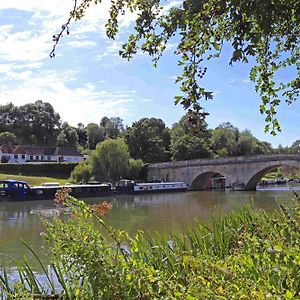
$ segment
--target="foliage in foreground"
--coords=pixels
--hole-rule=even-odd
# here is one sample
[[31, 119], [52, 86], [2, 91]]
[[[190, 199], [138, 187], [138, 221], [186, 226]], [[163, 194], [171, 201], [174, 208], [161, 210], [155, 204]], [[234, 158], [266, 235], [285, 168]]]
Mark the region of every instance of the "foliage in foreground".
[[300, 266], [300, 199], [297, 195], [288, 209], [283, 207], [275, 214], [267, 214], [263, 211], [255, 212], [248, 208], [214, 221], [210, 227], [201, 224], [186, 230], [185, 235], [173, 235], [167, 240], [160, 236], [150, 237], [141, 232], [132, 237], [125, 232], [107, 227], [101, 218], [112, 206], [106, 203], [90, 206], [65, 194], [59, 194], [57, 201], [64, 204], [68, 212], [67, 218], [63, 215], [45, 223], [47, 228], [46, 239], [49, 243], [52, 256], [52, 268], [58, 279], [60, 288], [56, 288], [52, 277], [44, 270], [48, 280], [48, 289], [45, 283], [42, 287], [27, 264], [19, 270], [20, 282], [10, 284], [6, 273], [1, 277], [3, 297], [7, 299], [33, 299], [33, 295], [44, 295], [44, 299], [221, 299], [300, 299], [300, 280], [299, 276]]
[[[118, 53], [123, 57], [129, 60], [141, 51], [150, 55], [156, 65], [159, 59], [171, 44], [176, 47], [174, 52], [178, 57], [178, 65], [182, 67], [182, 74], [176, 78], [176, 83], [180, 83], [181, 95], [175, 96], [175, 104], [179, 103], [190, 112], [193, 123], [196, 119], [192, 117], [197, 114], [204, 118], [207, 114], [204, 107], [205, 100], [212, 99], [212, 92], [206, 90], [203, 80], [212, 59], [221, 57], [222, 53], [229, 54], [229, 65], [238, 62], [254, 62], [250, 72], [250, 80], [255, 83], [255, 89], [261, 99], [260, 111], [265, 117], [265, 130], [274, 135], [281, 130], [276, 115], [276, 110], [283, 100], [289, 104], [298, 99], [300, 88], [299, 70], [300, 34], [300, 5], [299, 0], [258, 1], [240, 0], [196, 0], [174, 1], [167, 2], [158, 0], [121, 0], [110, 2], [109, 9], [110, 14], [106, 23], [106, 33], [109, 38], [115, 39], [121, 28], [120, 23], [122, 16], [130, 12], [136, 14], [132, 32]], [[49, 57], [54, 57], [56, 48], [64, 32], [69, 33], [70, 21], [84, 19], [88, 10], [103, 1], [97, 0], [85, 0], [83, 1], [74, 1], [74, 7], [67, 22], [61, 27], [61, 31], [53, 36], [54, 45]], [[287, 79], [281, 79], [280, 73], [286, 68], [291, 77]]]

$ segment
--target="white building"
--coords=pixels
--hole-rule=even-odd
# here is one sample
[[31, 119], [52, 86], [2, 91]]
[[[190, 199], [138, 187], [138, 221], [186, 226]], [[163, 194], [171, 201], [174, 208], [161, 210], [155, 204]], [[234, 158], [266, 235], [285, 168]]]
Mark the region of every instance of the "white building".
[[81, 161], [85, 159], [83, 155], [77, 150], [72, 148], [54, 147], [37, 147], [33, 146], [11, 145], [4, 144], [0, 146], [0, 161], [3, 162], [16, 163], [39, 162], [77, 162]]

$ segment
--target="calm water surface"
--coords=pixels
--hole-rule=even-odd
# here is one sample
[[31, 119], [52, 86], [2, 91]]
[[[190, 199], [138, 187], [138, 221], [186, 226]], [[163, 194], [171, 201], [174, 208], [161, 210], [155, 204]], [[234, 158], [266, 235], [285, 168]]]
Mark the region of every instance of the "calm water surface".
[[[149, 232], [159, 232], [168, 233], [180, 231], [186, 226], [192, 226], [196, 219], [209, 222], [213, 216], [220, 214], [225, 214], [246, 204], [253, 204], [256, 209], [263, 209], [267, 211], [271, 211], [277, 208], [280, 203], [288, 204], [294, 195], [293, 190], [300, 192], [300, 185], [296, 186], [282, 187], [274, 187], [251, 192], [233, 192], [211, 191], [142, 195], [125, 195], [113, 197], [108, 197], [100, 199], [113, 202], [113, 207], [109, 215], [105, 217], [106, 223], [115, 227], [128, 230], [131, 234], [140, 229]], [[45, 263], [47, 260], [43, 253], [43, 248], [42, 233], [44, 230], [40, 220], [40, 215], [51, 218], [51, 214], [55, 213], [55, 208], [52, 201], [44, 201], [10, 202], [0, 202], [0, 267], [15, 267], [25, 254], [31, 263], [35, 264], [33, 257], [22, 243], [20, 239], [24, 239], [42, 258]], [[92, 203], [96, 199], [90, 200], [86, 200]]]

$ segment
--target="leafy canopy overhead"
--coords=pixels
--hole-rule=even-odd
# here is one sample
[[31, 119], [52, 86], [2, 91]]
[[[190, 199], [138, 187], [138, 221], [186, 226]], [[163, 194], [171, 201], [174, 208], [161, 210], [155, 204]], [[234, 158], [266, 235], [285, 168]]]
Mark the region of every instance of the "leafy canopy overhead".
[[[283, 100], [290, 104], [299, 97], [300, 78], [300, 0], [187, 0], [173, 2], [177, 5], [167, 10], [162, 5], [163, 1], [157, 0], [113, 0], [110, 7], [110, 15], [106, 25], [106, 32], [108, 37], [114, 39], [119, 31], [118, 18], [122, 15], [134, 11], [137, 15], [133, 32], [120, 51], [120, 55], [129, 60], [140, 50], [147, 53], [152, 57], [155, 65], [163, 53], [171, 39], [177, 41], [175, 53], [178, 57], [178, 63], [182, 68], [182, 73], [175, 82], [180, 83], [181, 95], [175, 96], [175, 104], [179, 103], [191, 113], [191, 122], [195, 122], [197, 114], [203, 118], [207, 115], [203, 107], [203, 100], [212, 99], [212, 92], [207, 91], [200, 81], [206, 73], [206, 62], [211, 59], [220, 57], [225, 42], [231, 44], [232, 50], [229, 65], [239, 61], [247, 63], [250, 57], [254, 57], [255, 63], [250, 72], [250, 78], [256, 85], [256, 90], [261, 96], [260, 112], [265, 115], [266, 126], [265, 130], [273, 134], [281, 130], [276, 115], [276, 108]], [[54, 57], [56, 46], [64, 32], [69, 33], [69, 25], [72, 20], [81, 20], [89, 6], [101, 3], [101, 0], [82, 0], [80, 3], [74, 0], [74, 8], [66, 24], [63, 25], [60, 33], [53, 36], [54, 46], [50, 56]], [[292, 77], [291, 81], [284, 82], [278, 79], [278, 72], [287, 67]]]

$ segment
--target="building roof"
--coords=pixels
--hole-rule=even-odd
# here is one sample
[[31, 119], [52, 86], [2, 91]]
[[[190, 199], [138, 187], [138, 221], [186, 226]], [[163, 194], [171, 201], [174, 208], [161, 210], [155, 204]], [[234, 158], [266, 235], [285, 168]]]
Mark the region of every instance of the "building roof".
[[13, 154], [19, 154], [36, 155], [44, 155], [44, 148], [42, 147], [23, 146], [22, 146], [19, 145], [14, 149]]
[[56, 153], [53, 155], [64, 156], [78, 156], [83, 157], [83, 156], [77, 149], [69, 148], [57, 147], [54, 153]]
[[16, 146], [12, 145], [4, 144], [0, 146], [0, 148], [1, 152], [6, 154], [10, 153], [14, 153], [13, 152]]

